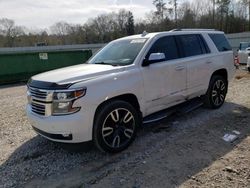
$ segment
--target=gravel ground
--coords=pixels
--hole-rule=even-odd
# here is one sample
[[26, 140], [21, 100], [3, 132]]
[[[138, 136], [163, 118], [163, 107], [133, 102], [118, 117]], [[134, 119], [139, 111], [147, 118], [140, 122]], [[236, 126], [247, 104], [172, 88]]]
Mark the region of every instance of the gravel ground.
[[[62, 145], [51, 142], [35, 134], [30, 125], [25, 115], [26, 89], [25, 85], [7, 86], [0, 88], [0, 103], [1, 107], [0, 116], [0, 187], [125, 187], [250, 187], [250, 80], [250, 75], [241, 70], [237, 72], [236, 78], [231, 82], [226, 102], [219, 110], [210, 110], [201, 107], [187, 114], [175, 115], [162, 122], [145, 127], [141, 129], [135, 142], [124, 152], [114, 155], [105, 154], [100, 152], [91, 145], [67, 145], [68, 148], [81, 148], [82, 152], [75, 152], [63, 149]], [[235, 130], [241, 133], [233, 143], [227, 143], [222, 138], [226, 133], [230, 133]]]

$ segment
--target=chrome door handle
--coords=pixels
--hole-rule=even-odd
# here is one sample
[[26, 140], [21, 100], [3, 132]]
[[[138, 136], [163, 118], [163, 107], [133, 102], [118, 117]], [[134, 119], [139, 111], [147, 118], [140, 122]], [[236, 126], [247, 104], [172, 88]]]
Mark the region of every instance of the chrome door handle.
[[177, 71], [180, 71], [186, 68], [184, 67], [186, 66], [179, 66], [175, 67], [176, 72]]

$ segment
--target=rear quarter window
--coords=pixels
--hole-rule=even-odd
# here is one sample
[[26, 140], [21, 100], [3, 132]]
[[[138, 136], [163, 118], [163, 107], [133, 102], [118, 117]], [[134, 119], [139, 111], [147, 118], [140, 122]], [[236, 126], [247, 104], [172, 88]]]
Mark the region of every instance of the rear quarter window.
[[222, 52], [227, 51], [231, 51], [232, 49], [232, 48], [229, 43], [224, 34], [209, 34], [209, 36], [212, 40], [216, 46], [218, 50], [218, 51]]

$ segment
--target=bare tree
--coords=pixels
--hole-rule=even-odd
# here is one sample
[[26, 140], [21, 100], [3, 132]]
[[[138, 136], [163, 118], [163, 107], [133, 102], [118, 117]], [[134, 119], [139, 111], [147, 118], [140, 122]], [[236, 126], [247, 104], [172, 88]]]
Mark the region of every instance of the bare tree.
[[250, 0], [240, 0], [242, 1], [244, 5], [248, 7], [248, 29], [250, 32]]
[[15, 24], [13, 20], [5, 18], [1, 18], [3, 19], [0, 19], [0, 34], [1, 34], [6, 37], [6, 42], [5, 40], [4, 46], [10, 46], [10, 47], [14, 46], [14, 42], [17, 37], [25, 34], [24, 31], [23, 27], [19, 26], [15, 26]]
[[51, 26], [50, 29], [52, 33], [60, 36], [67, 35], [69, 32], [70, 28], [70, 24], [66, 23], [68, 22], [60, 21], [62, 22], [58, 22]]
[[156, 9], [155, 14], [159, 16], [161, 20], [164, 20], [164, 13], [167, 9], [166, 6], [166, 2], [165, 4], [164, 0], [154, 0], [153, 3], [155, 5]]
[[9, 36], [11, 35], [12, 29], [13, 29], [15, 25], [14, 21], [6, 18], [2, 18], [1, 20], [0, 18], [0, 33], [1, 31], [2, 35]]
[[67, 40], [67, 36], [70, 32], [71, 27], [69, 23], [62, 21], [60, 22], [58, 22], [51, 26], [50, 29], [51, 32], [58, 37], [58, 38], [60, 42], [59, 44], [65, 45], [63, 44], [68, 44]]
[[174, 10], [174, 14], [175, 26], [177, 26], [177, 11], [178, 5], [177, 0], [169, 0], [169, 4], [172, 5], [173, 8], [171, 9]]

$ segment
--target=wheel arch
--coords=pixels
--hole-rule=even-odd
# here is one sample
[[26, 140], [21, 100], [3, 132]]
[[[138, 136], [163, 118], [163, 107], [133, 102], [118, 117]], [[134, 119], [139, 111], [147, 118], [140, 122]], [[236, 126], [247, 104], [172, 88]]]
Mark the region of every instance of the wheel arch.
[[220, 69], [219, 69], [213, 72], [213, 75], [212, 73], [210, 80], [213, 76], [217, 75], [222, 76], [228, 83], [228, 73], [226, 69], [224, 68]]
[[96, 116], [98, 112], [101, 108], [103, 106], [109, 102], [113, 100], [119, 100], [127, 102], [133, 106], [139, 113], [141, 116], [141, 110], [139, 102], [137, 96], [131, 93], [126, 93], [128, 94], [124, 94], [116, 96], [115, 96], [104, 101], [98, 105], [95, 111], [94, 120], [95, 122]]

